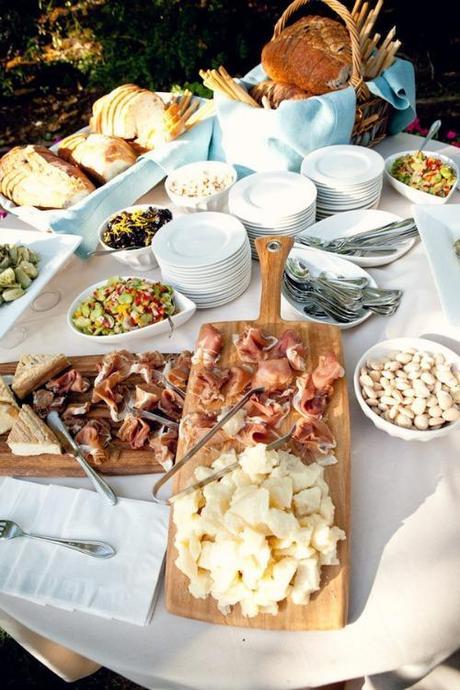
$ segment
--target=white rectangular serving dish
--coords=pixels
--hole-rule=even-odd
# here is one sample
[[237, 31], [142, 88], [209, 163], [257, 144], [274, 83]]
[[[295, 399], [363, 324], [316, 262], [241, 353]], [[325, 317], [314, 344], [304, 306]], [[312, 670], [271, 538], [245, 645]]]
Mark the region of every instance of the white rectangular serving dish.
[[29, 247], [40, 255], [39, 274], [22, 297], [8, 304], [0, 305], [0, 338], [2, 338], [40, 293], [44, 287], [65, 263], [79, 245], [83, 238], [73, 235], [44, 233], [28, 230], [9, 229], [2, 226], [0, 230], [0, 244], [19, 244]]
[[460, 326], [460, 259], [455, 253], [453, 245], [456, 240], [460, 240], [460, 204], [449, 204], [444, 206], [418, 205], [414, 206], [414, 216], [427, 256], [443, 309], [449, 323], [454, 326]]

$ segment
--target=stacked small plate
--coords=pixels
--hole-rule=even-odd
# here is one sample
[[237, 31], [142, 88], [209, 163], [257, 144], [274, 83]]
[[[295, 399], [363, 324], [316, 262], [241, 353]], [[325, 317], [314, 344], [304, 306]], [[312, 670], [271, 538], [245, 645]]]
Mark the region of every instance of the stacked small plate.
[[235, 218], [227, 214], [215, 212], [202, 212], [179, 217], [159, 229], [152, 242], [152, 249], [160, 267], [163, 281], [191, 299], [200, 309], [220, 306], [237, 298], [248, 288], [251, 277], [251, 255], [249, 243], [244, 226]]
[[253, 256], [257, 259], [257, 252], [255, 248], [255, 239], [269, 235], [281, 235], [294, 236], [315, 222], [316, 190], [315, 185], [300, 174], [286, 171], [256, 173], [242, 179], [233, 186], [230, 191], [228, 201], [229, 212], [243, 223], [246, 229], [249, 239]]
[[376, 207], [379, 202], [383, 183], [384, 163], [383, 157], [373, 150], [363, 147], [351, 145], [334, 145], [315, 150], [304, 158], [301, 169], [302, 174], [314, 182], [318, 191], [317, 202], [317, 220], [345, 211], [372, 208]]

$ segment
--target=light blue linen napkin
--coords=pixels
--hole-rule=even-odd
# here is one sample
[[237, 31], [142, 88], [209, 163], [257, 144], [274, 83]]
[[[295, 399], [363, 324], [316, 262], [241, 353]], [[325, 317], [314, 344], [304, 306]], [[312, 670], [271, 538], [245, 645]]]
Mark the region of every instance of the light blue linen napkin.
[[[254, 108], [237, 101], [233, 101], [221, 95], [216, 95], [216, 115], [210, 152], [211, 159], [226, 160], [236, 166], [240, 176], [254, 171], [283, 170], [299, 171], [303, 157], [311, 151], [328, 145], [349, 143], [355, 119], [356, 101], [354, 89], [350, 87], [338, 91], [297, 101], [283, 101], [277, 110]], [[413, 67], [410, 63], [397, 59], [392, 67], [384, 72], [379, 79], [368, 84], [372, 92], [390, 102], [397, 111], [397, 115], [391, 118], [391, 134], [401, 130], [414, 118], [415, 88]], [[267, 78], [260, 64], [248, 73], [240, 82], [248, 88]]]
[[81, 235], [83, 240], [76, 253], [83, 258], [97, 246], [98, 240], [97, 232], [100, 225], [110, 214], [126, 206], [132, 205], [140, 197], [145, 194], [173, 170], [187, 163], [208, 159], [209, 148], [213, 127], [212, 118], [208, 118], [169, 144], [140, 157], [135, 164], [71, 208], [53, 213], [48, 225], [56, 232], [60, 233]]

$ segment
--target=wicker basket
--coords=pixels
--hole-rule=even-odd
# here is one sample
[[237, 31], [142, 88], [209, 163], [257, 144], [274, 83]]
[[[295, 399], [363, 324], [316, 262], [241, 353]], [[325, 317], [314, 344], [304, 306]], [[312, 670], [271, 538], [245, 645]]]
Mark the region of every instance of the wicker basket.
[[[352, 69], [349, 83], [355, 90], [357, 99], [356, 116], [351, 138], [351, 143], [368, 147], [373, 147], [385, 138], [387, 131], [389, 104], [382, 99], [371, 95], [363, 77], [363, 70], [359, 34], [355, 23], [348, 9], [337, 0], [321, 0], [344, 21], [350, 35], [352, 54]], [[276, 24], [274, 30], [273, 38], [278, 37], [292, 15], [302, 7], [308, 4], [310, 0], [294, 0], [286, 9]]]

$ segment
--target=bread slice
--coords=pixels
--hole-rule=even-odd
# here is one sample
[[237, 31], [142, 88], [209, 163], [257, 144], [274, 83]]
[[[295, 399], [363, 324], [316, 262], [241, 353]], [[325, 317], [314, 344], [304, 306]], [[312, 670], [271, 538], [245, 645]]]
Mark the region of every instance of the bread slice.
[[47, 355], [43, 354], [35, 355], [26, 354], [21, 357], [18, 363], [15, 373], [12, 388], [18, 398], [22, 399], [34, 390], [64, 369], [70, 366], [70, 362], [64, 354], [52, 355]]
[[97, 133], [88, 133], [70, 135], [59, 144], [58, 154], [65, 160], [79, 166], [88, 176], [100, 184], [104, 184], [136, 162], [137, 155], [126, 140], [120, 138]]
[[0, 434], [4, 434], [11, 429], [19, 412], [19, 408], [14, 397], [4, 380], [0, 375]]
[[29, 405], [23, 405], [16, 419], [7, 439], [7, 443], [13, 454], [17, 455], [26, 456], [48, 454], [61, 454], [61, 448], [57, 437], [35, 413]]

